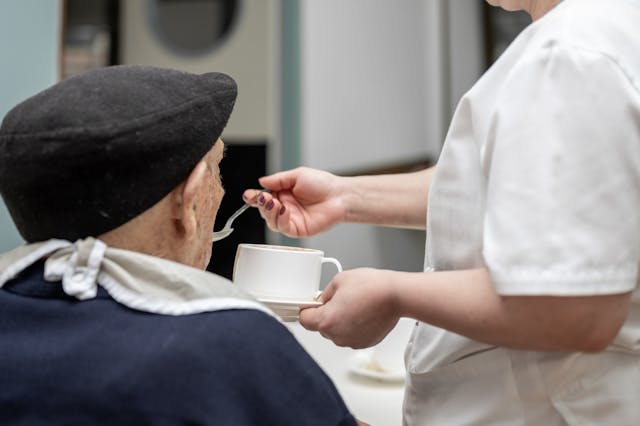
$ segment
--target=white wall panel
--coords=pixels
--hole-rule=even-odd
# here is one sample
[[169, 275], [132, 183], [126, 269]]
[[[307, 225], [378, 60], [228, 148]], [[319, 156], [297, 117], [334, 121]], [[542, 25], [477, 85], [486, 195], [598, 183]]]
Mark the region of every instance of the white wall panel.
[[301, 17], [302, 41], [301, 63], [302, 123], [302, 160], [305, 164], [330, 170], [349, 171], [407, 161], [437, 153], [439, 146], [438, 129], [427, 129], [424, 124], [428, 113], [428, 102], [425, 96], [426, 87], [424, 55], [429, 55], [425, 48], [424, 27], [424, 0], [404, 0], [401, 6], [394, 0], [326, 0], [320, 1], [302, 0]]

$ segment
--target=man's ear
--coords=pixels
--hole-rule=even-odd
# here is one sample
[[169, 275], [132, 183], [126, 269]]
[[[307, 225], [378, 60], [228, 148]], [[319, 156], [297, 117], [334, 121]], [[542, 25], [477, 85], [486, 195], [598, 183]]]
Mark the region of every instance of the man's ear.
[[203, 186], [206, 182], [207, 176], [206, 170], [207, 166], [204, 161], [200, 161], [194, 168], [186, 179], [177, 187], [174, 190], [173, 216], [176, 223], [184, 232], [186, 239], [191, 239], [196, 235], [198, 222], [196, 210], [197, 204]]

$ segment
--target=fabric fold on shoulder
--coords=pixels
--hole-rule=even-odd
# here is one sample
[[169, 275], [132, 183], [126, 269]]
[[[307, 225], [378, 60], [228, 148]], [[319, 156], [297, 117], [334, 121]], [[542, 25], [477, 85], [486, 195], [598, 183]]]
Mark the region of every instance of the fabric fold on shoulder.
[[246, 293], [235, 287], [231, 281], [223, 277], [185, 265], [145, 254], [107, 247], [104, 242], [91, 237], [73, 242], [62, 240], [53, 240], [21, 246], [0, 256], [0, 287], [41, 258], [46, 257], [44, 278], [48, 281], [61, 281], [65, 293], [82, 301], [96, 297], [98, 284], [104, 288], [115, 301], [132, 309], [163, 315], [183, 315], [233, 309], [248, 309], [259, 310], [280, 320], [273, 312]]

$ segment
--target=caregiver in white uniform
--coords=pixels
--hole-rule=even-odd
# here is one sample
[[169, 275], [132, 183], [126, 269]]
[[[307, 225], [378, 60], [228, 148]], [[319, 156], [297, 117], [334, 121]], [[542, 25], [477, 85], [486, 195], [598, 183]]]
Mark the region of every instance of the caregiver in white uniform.
[[[273, 192], [263, 194], [257, 204], [269, 227], [291, 236], [310, 236], [341, 222], [373, 223], [388, 226], [427, 228], [426, 259], [423, 274], [371, 269], [352, 269], [336, 276], [323, 293], [324, 306], [301, 312], [300, 323], [341, 345], [368, 347], [380, 341], [402, 315], [418, 321], [405, 355], [408, 372], [404, 412], [404, 424], [640, 425], [640, 294], [638, 289], [640, 260], [640, 29], [640, 0], [490, 0], [508, 10], [525, 8], [535, 20], [459, 102], [436, 168], [415, 173], [379, 176], [341, 177], [304, 167], [262, 178], [259, 183]], [[245, 191], [246, 200], [253, 198], [254, 190]]]

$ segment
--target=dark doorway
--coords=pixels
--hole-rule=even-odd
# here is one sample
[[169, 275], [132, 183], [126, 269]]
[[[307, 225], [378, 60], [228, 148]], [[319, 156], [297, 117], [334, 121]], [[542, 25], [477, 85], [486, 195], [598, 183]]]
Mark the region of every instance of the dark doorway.
[[[215, 230], [221, 229], [229, 217], [243, 204], [242, 194], [246, 188], [259, 188], [258, 179], [266, 174], [266, 143], [254, 144], [235, 143], [229, 140], [225, 140], [226, 149], [224, 158], [221, 164], [221, 172], [222, 180], [226, 193], [216, 219]], [[231, 279], [237, 245], [244, 242], [265, 243], [265, 224], [256, 209], [251, 208], [237, 218], [233, 225], [234, 231], [230, 236], [213, 244], [212, 258], [207, 270]]]

